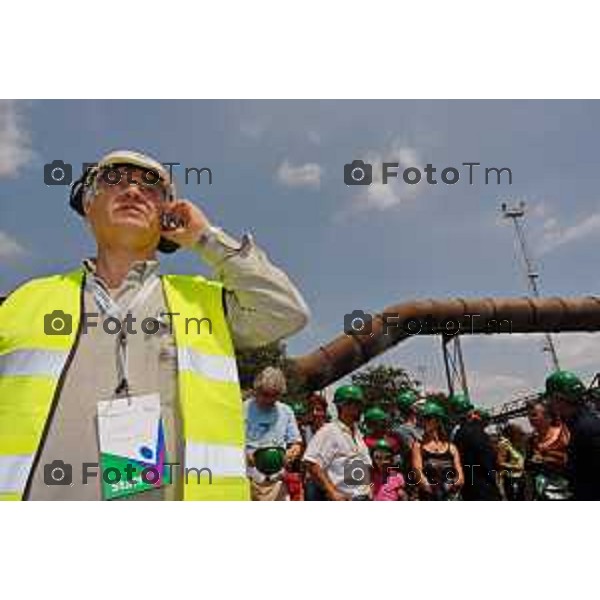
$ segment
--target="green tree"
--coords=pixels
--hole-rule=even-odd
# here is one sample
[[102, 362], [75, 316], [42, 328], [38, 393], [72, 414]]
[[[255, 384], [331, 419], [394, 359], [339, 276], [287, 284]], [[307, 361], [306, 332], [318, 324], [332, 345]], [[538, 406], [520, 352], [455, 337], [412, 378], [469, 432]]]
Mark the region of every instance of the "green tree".
[[241, 350], [236, 351], [236, 357], [242, 391], [251, 389], [256, 375], [268, 365], [282, 369], [286, 376], [287, 392], [282, 398], [283, 401], [298, 400], [303, 400], [309, 393], [295, 373], [291, 368], [291, 363], [288, 358], [286, 345], [281, 341], [258, 348]]
[[411, 389], [417, 391], [417, 382], [412, 379], [405, 369], [391, 366], [379, 365], [380, 366], [370, 367], [351, 375], [352, 383], [362, 387], [365, 395], [367, 405], [378, 405], [384, 407], [393, 403], [398, 392], [405, 389]]
[[259, 372], [268, 366], [272, 366], [284, 369], [286, 362], [286, 345], [282, 342], [277, 342], [257, 348], [238, 350], [236, 352], [236, 358], [241, 387], [245, 390], [252, 387], [254, 379]]

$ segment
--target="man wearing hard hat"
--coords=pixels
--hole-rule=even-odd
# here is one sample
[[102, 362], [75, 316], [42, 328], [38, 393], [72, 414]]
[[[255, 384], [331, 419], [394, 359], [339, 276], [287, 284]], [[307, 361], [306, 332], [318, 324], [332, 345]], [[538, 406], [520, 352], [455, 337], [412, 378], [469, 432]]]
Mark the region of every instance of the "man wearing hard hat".
[[338, 419], [321, 427], [315, 434], [307, 446], [303, 459], [306, 463], [311, 480], [316, 481], [328, 499], [334, 501], [359, 500], [369, 500], [371, 495], [371, 471], [372, 461], [358, 425], [364, 404], [364, 394], [361, 387], [354, 385], [344, 385], [337, 388], [334, 395], [334, 401], [338, 414]]
[[[97, 242], [97, 255], [70, 272], [30, 280], [11, 293], [0, 308], [0, 499], [61, 500], [131, 499], [135, 500], [200, 499], [233, 500], [249, 498], [244, 459], [244, 425], [234, 348], [261, 346], [301, 330], [309, 318], [306, 304], [287, 276], [270, 262], [247, 234], [241, 244], [210, 223], [202, 210], [187, 200], [178, 199], [169, 174], [160, 163], [140, 153], [121, 151], [111, 153], [83, 174], [71, 189], [70, 206], [84, 217]], [[196, 275], [160, 275], [156, 251], [171, 253], [179, 248], [194, 251], [214, 270], [215, 281]]]

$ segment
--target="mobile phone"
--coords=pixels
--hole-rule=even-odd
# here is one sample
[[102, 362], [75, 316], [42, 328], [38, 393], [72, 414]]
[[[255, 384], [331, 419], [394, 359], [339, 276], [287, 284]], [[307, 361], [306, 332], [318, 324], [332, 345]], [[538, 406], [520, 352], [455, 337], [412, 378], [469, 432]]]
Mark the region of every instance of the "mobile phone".
[[177, 215], [167, 212], [163, 212], [160, 218], [161, 230], [173, 230], [184, 226], [185, 222], [183, 218]]

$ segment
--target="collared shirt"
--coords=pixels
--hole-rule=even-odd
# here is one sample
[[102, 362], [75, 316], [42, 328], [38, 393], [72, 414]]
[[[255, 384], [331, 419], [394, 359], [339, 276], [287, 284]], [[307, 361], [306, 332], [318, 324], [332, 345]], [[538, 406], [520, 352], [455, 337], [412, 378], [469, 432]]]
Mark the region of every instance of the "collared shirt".
[[294, 413], [290, 406], [278, 401], [273, 406], [264, 408], [259, 406], [254, 398], [250, 397], [244, 404], [244, 412], [246, 432], [246, 450], [254, 450], [258, 448], [269, 446], [276, 446], [286, 448], [293, 443], [301, 443], [302, 440]]
[[341, 493], [352, 497], [370, 495], [369, 478], [363, 485], [354, 485], [353, 472], [356, 468], [354, 476], [360, 475], [360, 469], [363, 468], [368, 470], [372, 464], [368, 449], [357, 426], [352, 429], [340, 421], [336, 420], [321, 427], [314, 435], [309, 443], [304, 455], [304, 461], [318, 464], [325, 472], [336, 489]]
[[[117, 336], [106, 332], [102, 325], [104, 318], [99, 314], [96, 327], [89, 327], [81, 337], [66, 375], [33, 478], [28, 498], [48, 500], [97, 500], [102, 497], [99, 477], [89, 479], [87, 485], [82, 484], [83, 463], [99, 463], [96, 421], [97, 401], [112, 399], [118, 380], [116, 353]], [[224, 286], [224, 301], [228, 324], [236, 347], [258, 346], [288, 336], [303, 327], [308, 318], [308, 310], [302, 298], [285, 273], [270, 263], [265, 254], [247, 236], [241, 245], [218, 229], [212, 228], [195, 250], [213, 269]], [[176, 462], [181, 466], [172, 468], [175, 484], [134, 495], [130, 499], [141, 500], [181, 499], [182, 495], [183, 438], [181, 417], [177, 394], [177, 356], [175, 344], [169, 325], [161, 316], [167, 309], [162, 286], [158, 285], [148, 297], [132, 311], [136, 335], [127, 335], [128, 376], [131, 395], [159, 392], [169, 462]], [[86, 277], [96, 279], [119, 305], [126, 307], [142, 286], [160, 273], [157, 260], [136, 261], [118, 289], [108, 289], [100, 278], [96, 277], [94, 259], [86, 259], [84, 263]], [[59, 459], [72, 466], [73, 486], [44, 485], [44, 465]], [[85, 313], [101, 313], [92, 292], [85, 288], [83, 309]], [[157, 318], [161, 326], [155, 335], [141, 332], [140, 324], [147, 317]]]
[[[290, 406], [278, 401], [272, 407], [264, 408], [260, 407], [254, 398], [250, 397], [244, 402], [244, 411], [246, 438], [246, 450], [248, 454], [259, 448], [271, 446], [286, 448], [293, 444], [302, 442], [302, 440], [294, 413]], [[248, 477], [256, 482], [266, 481], [265, 475], [261, 473], [254, 467], [248, 465], [247, 472]], [[279, 473], [281, 478], [284, 473]]]

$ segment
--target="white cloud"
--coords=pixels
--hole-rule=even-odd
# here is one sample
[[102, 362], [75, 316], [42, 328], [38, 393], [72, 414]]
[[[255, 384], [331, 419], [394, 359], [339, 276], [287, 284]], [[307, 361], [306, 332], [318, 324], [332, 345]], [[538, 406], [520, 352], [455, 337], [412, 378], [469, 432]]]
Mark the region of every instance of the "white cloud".
[[575, 224], [567, 227], [562, 227], [556, 217], [549, 217], [544, 221], [542, 237], [538, 247], [538, 252], [540, 255], [548, 253], [562, 246], [582, 239], [600, 233], [600, 212], [597, 212], [582, 219]]
[[[402, 176], [404, 170], [411, 167], [415, 167], [423, 173], [423, 166], [417, 149], [405, 144], [399, 140], [395, 140], [386, 151], [382, 152], [371, 151], [367, 153], [364, 160], [372, 166], [372, 185], [357, 187], [357, 192], [354, 201], [354, 209], [358, 211], [375, 210], [388, 210], [396, 207], [406, 201], [415, 199], [418, 194], [424, 190], [427, 184], [422, 181], [418, 184], [411, 185], [404, 182]], [[385, 185], [382, 181], [382, 162], [399, 162], [399, 168], [395, 171], [399, 177], [389, 179]]]
[[600, 354], [600, 335], [593, 333], [565, 333], [553, 337], [561, 365], [568, 369], [581, 369], [592, 366], [597, 367]]
[[[600, 333], [592, 332], [562, 332], [551, 334], [554, 345], [556, 349], [561, 367], [569, 369], [577, 369], [597, 365], [600, 354]], [[541, 354], [547, 343], [545, 333], [518, 333], [502, 336], [502, 344], [507, 347], [507, 352], [519, 351], [526, 348]]]
[[22, 256], [25, 252], [24, 248], [15, 240], [0, 230], [0, 259], [10, 259]]
[[[526, 216], [526, 227], [531, 230], [533, 247], [537, 256], [541, 256], [566, 245], [600, 233], [600, 211], [593, 212], [570, 225], [565, 225], [561, 217], [548, 202], [543, 200], [533, 203], [527, 203]], [[506, 199], [509, 206], [517, 205], [518, 201], [526, 200], [526, 198], [517, 197]]]
[[320, 188], [322, 169], [317, 163], [308, 163], [297, 166], [292, 166], [286, 159], [280, 166], [277, 171], [277, 180], [284, 185], [291, 187], [307, 187]]
[[469, 392], [475, 403], [486, 406], [492, 406], [500, 404], [526, 393], [531, 393], [532, 389], [532, 383], [523, 378], [513, 375], [473, 371], [468, 373]]
[[549, 213], [549, 208], [547, 204], [543, 201], [539, 201], [534, 203], [529, 210], [531, 215], [538, 218], [542, 218], [546, 217]]
[[8, 177], [17, 175], [20, 168], [30, 162], [33, 157], [33, 153], [31, 149], [29, 135], [23, 125], [20, 110], [20, 106], [18, 102], [13, 100], [0, 100], [0, 177]]
[[320, 145], [321, 141], [321, 136], [318, 132], [314, 130], [310, 130], [307, 134], [307, 137], [310, 142], [316, 145]]
[[256, 120], [249, 120], [240, 122], [240, 132], [243, 136], [252, 140], [257, 141], [262, 138], [265, 133], [267, 129], [266, 123]]

